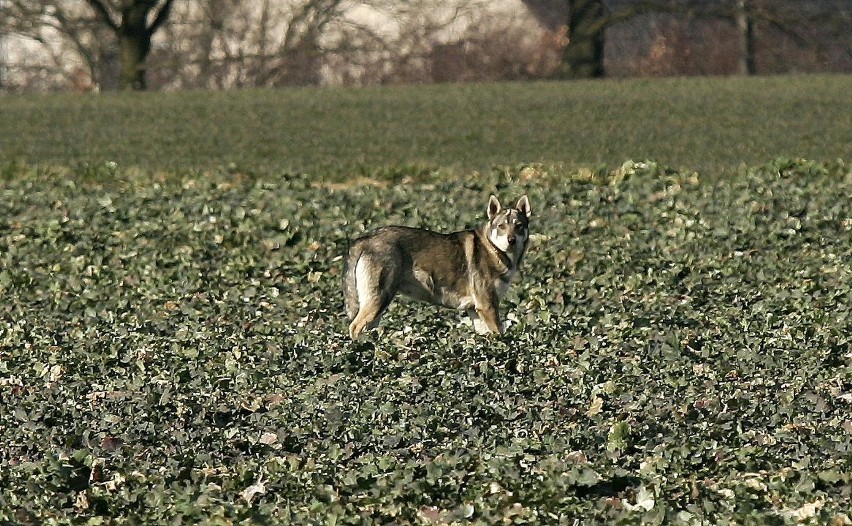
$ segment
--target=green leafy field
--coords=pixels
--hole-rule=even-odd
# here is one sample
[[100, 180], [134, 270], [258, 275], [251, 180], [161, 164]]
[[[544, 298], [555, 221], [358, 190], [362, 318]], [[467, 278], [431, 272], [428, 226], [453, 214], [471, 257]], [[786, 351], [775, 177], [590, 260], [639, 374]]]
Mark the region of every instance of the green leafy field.
[[[322, 524], [575, 523], [782, 524], [787, 523], [848, 524], [852, 481], [852, 316], [852, 170], [848, 164], [779, 160], [718, 178], [631, 161], [612, 171], [547, 170], [531, 165], [398, 185], [316, 183], [302, 177], [183, 172], [163, 178], [139, 177], [111, 164], [81, 165], [74, 170], [8, 165], [0, 195], [0, 523], [318, 523]], [[503, 304], [512, 324], [503, 338], [477, 337], [452, 311], [402, 302], [393, 304], [380, 328], [359, 344], [347, 341], [340, 289], [341, 256], [347, 239], [379, 225], [397, 223], [447, 230], [480, 223], [490, 191], [512, 200], [525, 191], [532, 198], [534, 239], [523, 275]]]
[[537, 162], [572, 169], [583, 167], [615, 169], [626, 159], [654, 159], [669, 166], [716, 173], [781, 157], [819, 160], [852, 159], [852, 75], [827, 75], [754, 78], [699, 78], [615, 81], [510, 83], [339, 89], [268, 90], [85, 95], [7, 96], [0, 98], [0, 161], [65, 166], [111, 162], [149, 172], [210, 169], [231, 164], [249, 173], [279, 173], [283, 170], [340, 179], [356, 174], [373, 175], [381, 167], [392, 174], [401, 168], [455, 172], [488, 171], [493, 166]]

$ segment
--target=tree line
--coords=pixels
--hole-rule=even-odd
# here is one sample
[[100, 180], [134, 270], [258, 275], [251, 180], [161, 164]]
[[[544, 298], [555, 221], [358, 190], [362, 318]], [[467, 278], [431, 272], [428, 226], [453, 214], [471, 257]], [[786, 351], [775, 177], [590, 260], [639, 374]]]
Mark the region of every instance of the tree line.
[[539, 78], [571, 79], [634, 74], [749, 74], [807, 70], [852, 71], [852, 2], [848, 0], [500, 0], [180, 0], [0, 0], [0, 89], [130, 90], [331, 84], [362, 84]]

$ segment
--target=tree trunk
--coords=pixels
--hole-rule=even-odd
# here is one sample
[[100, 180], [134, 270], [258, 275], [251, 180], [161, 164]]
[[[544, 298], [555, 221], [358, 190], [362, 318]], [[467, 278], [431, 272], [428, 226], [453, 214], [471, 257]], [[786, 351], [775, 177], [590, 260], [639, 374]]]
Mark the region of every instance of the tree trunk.
[[755, 56], [755, 43], [753, 23], [748, 7], [748, 0], [737, 0], [736, 24], [739, 31], [740, 45], [740, 51], [738, 65], [739, 73], [743, 75], [753, 75], [756, 73]]
[[146, 89], [145, 70], [145, 61], [151, 49], [151, 33], [147, 24], [147, 16], [150, 9], [149, 4], [144, 2], [134, 2], [125, 8], [117, 35], [119, 40], [121, 56], [121, 70], [119, 87], [123, 90], [142, 90]]
[[150, 38], [136, 34], [120, 34], [121, 64], [121, 68], [119, 88], [123, 90], [146, 90], [145, 67], [144, 63], [150, 48]]
[[570, 12], [569, 17], [569, 42], [564, 51], [558, 77], [567, 79], [590, 78], [604, 77], [604, 58], [605, 30], [607, 23], [607, 10], [602, 0], [569, 0]]

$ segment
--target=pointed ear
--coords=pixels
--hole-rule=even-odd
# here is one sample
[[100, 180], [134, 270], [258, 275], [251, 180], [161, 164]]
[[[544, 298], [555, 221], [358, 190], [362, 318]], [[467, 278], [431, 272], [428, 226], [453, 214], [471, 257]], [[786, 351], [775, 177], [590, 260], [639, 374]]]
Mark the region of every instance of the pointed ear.
[[502, 207], [497, 197], [493, 195], [491, 195], [489, 200], [487, 212], [489, 220], [493, 219], [500, 211]]
[[530, 205], [528, 197], [524, 194], [519, 200], [516, 205], [516, 209], [524, 213], [524, 215], [529, 219], [532, 215]]

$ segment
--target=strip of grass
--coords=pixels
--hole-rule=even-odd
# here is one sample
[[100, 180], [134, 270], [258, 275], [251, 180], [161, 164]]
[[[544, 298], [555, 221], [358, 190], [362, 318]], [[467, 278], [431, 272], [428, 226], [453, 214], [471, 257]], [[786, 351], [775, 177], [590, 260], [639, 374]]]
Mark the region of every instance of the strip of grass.
[[249, 171], [298, 171], [332, 178], [374, 172], [380, 168], [426, 170], [439, 166], [446, 170], [481, 170], [496, 165], [536, 162], [566, 166], [616, 166], [626, 159], [650, 158], [671, 166], [717, 172], [778, 157], [830, 160], [852, 157], [852, 107], [849, 103], [852, 75], [755, 78], [704, 78], [616, 81], [511, 83], [389, 87], [363, 89], [309, 89], [83, 95], [6, 96], [0, 106], [0, 160], [61, 165], [114, 161], [120, 166], [150, 170], [201, 169], [232, 164]]

